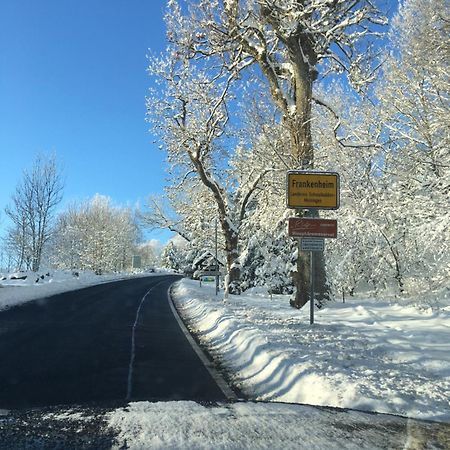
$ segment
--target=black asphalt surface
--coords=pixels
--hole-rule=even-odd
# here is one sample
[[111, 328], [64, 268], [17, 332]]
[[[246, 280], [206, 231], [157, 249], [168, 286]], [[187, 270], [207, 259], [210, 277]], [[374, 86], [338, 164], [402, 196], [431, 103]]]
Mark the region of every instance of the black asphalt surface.
[[[185, 337], [172, 313], [167, 294], [169, 286], [178, 279], [172, 275], [164, 275], [113, 282], [62, 294], [29, 303], [0, 312], [0, 409], [28, 408], [59, 405], [108, 404], [142, 400], [190, 400], [210, 402], [227, 400]], [[135, 352], [132, 358], [133, 341]], [[139, 316], [135, 326], [138, 309]]]

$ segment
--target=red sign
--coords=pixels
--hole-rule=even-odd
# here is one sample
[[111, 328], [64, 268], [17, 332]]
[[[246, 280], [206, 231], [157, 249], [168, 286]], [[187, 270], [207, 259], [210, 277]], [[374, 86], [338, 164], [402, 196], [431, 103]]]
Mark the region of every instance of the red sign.
[[288, 234], [292, 237], [309, 237], [332, 238], [337, 238], [337, 220], [313, 218], [289, 218]]

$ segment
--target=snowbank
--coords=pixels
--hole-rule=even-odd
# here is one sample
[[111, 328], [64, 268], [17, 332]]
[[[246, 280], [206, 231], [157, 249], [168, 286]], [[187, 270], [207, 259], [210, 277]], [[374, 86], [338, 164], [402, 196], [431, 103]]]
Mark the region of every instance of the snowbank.
[[108, 426], [120, 431], [115, 448], [168, 450], [173, 449], [193, 450], [210, 449], [218, 450], [289, 449], [376, 449], [399, 448], [409, 449], [416, 448], [444, 448], [446, 440], [444, 435], [448, 430], [444, 427], [440, 433], [436, 424], [420, 423], [391, 416], [375, 415], [315, 408], [306, 406], [281, 404], [241, 403], [213, 406], [206, 406], [191, 402], [156, 403], [142, 402], [132, 403], [124, 409], [119, 409], [109, 414]]
[[290, 308], [287, 296], [274, 296], [272, 302], [267, 296], [255, 293], [233, 297], [224, 302], [222, 297], [216, 298], [212, 286], [199, 287], [197, 282], [182, 280], [173, 291], [179, 309], [189, 326], [214, 356], [222, 362], [230, 374], [231, 381], [251, 398], [259, 400], [331, 406], [389, 413], [424, 419], [450, 421], [450, 310], [420, 310], [410, 305], [402, 305], [370, 299], [352, 300], [344, 304], [333, 304], [317, 312], [315, 325], [309, 326], [309, 308], [300, 311]]

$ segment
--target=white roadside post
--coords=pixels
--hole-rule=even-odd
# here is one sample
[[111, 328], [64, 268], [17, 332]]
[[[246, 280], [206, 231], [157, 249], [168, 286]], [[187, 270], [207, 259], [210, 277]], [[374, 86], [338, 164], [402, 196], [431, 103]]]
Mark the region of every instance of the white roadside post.
[[[334, 172], [304, 171], [287, 171], [287, 207], [296, 210], [335, 210], [339, 208], [340, 198], [340, 178], [338, 173]], [[292, 237], [301, 238], [300, 251], [310, 251], [310, 324], [314, 323], [314, 252], [324, 252], [324, 238], [337, 238], [337, 221], [317, 218], [303, 218], [297, 217], [289, 219], [288, 235]]]

